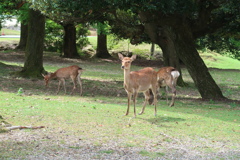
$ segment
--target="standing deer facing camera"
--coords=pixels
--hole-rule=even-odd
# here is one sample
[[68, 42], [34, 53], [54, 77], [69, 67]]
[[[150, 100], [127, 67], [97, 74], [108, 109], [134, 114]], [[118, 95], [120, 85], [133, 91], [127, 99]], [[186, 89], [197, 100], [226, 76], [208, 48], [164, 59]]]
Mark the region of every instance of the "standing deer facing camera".
[[139, 114], [141, 114], [144, 112], [146, 104], [148, 101], [150, 97], [150, 94], [149, 89], [151, 89], [153, 93], [154, 97], [154, 102], [153, 102], [155, 106], [155, 114], [156, 116], [157, 108], [156, 110], [157, 98], [157, 80], [156, 71], [154, 71], [154, 69], [149, 67], [142, 69], [138, 71], [134, 71], [130, 72], [131, 63], [136, 59], [136, 55], [134, 55], [130, 58], [131, 57], [125, 57], [121, 54], [120, 53], [118, 54], [120, 61], [121, 59], [122, 63], [121, 67], [124, 71], [124, 88], [126, 91], [128, 95], [128, 104], [127, 111], [125, 115], [128, 115], [131, 101], [132, 96], [133, 96], [134, 110], [134, 115], [136, 118], [136, 110], [135, 105], [137, 96], [139, 92], [143, 92], [145, 96], [145, 101], [142, 110]]
[[76, 79], [78, 79], [78, 82], [80, 86], [80, 95], [82, 95], [82, 86], [81, 77], [80, 77], [82, 73], [83, 69], [76, 65], [74, 65], [67, 67], [58, 69], [58, 70], [53, 73], [47, 74], [49, 75], [44, 75], [42, 74], [44, 78], [45, 82], [45, 86], [47, 87], [50, 79], [57, 78], [59, 81], [57, 93], [58, 94], [62, 83], [66, 94], [65, 79], [67, 78], [71, 78], [74, 86], [73, 87], [71, 94], [72, 95], [74, 90], [76, 89], [76, 85], [77, 81]]
[[167, 87], [170, 87], [172, 91], [172, 100], [170, 104], [170, 108], [172, 106], [174, 106], [174, 104], [176, 93], [176, 86], [177, 80], [180, 75], [179, 71], [178, 71], [173, 67], [163, 67], [162, 69], [161, 67], [157, 73], [157, 79], [159, 87], [166, 87], [166, 96], [167, 102], [168, 104], [168, 89]]

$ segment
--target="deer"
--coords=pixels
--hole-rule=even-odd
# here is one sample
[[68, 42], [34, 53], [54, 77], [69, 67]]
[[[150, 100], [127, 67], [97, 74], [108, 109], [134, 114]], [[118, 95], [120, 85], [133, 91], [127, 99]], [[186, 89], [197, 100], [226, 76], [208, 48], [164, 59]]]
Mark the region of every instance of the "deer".
[[64, 90], [66, 95], [65, 79], [67, 78], [71, 78], [73, 83], [73, 88], [71, 94], [71, 96], [76, 88], [77, 81], [77, 79], [80, 87], [80, 96], [82, 96], [82, 88], [81, 75], [83, 71], [84, 70], [80, 67], [76, 65], [73, 65], [68, 67], [57, 69], [54, 73], [50, 73], [46, 75], [42, 74], [43, 78], [44, 76], [45, 85], [47, 88], [50, 79], [57, 78], [59, 80], [58, 89], [56, 94], [58, 94], [61, 87], [61, 84], [63, 84]]
[[169, 106], [171, 107], [174, 106], [176, 94], [176, 86], [177, 80], [180, 75], [179, 71], [173, 67], [162, 67], [164, 68], [160, 68], [157, 73], [157, 79], [159, 88], [160, 87], [165, 87], [166, 93], [166, 97], [167, 103], [168, 105], [168, 87], [170, 87], [172, 91], [172, 98], [171, 102]]
[[155, 107], [155, 117], [157, 113], [157, 107], [156, 109], [157, 101], [157, 90], [158, 86], [157, 79], [157, 73], [153, 68], [149, 67], [136, 71], [131, 71], [130, 73], [131, 63], [136, 59], [136, 55], [132, 55], [131, 57], [125, 57], [121, 54], [119, 53], [118, 55], [120, 60], [122, 61], [121, 67], [124, 71], [124, 85], [123, 83], [124, 88], [127, 93], [128, 97], [128, 103], [127, 110], [125, 115], [127, 116], [129, 114], [129, 110], [131, 101], [132, 96], [133, 97], [134, 111], [134, 117], [136, 117], [136, 99], [139, 92], [143, 92], [145, 99], [142, 110], [139, 114], [140, 115], [144, 113], [145, 107], [150, 97], [150, 90], [151, 88], [154, 98], [154, 99], [153, 103]]

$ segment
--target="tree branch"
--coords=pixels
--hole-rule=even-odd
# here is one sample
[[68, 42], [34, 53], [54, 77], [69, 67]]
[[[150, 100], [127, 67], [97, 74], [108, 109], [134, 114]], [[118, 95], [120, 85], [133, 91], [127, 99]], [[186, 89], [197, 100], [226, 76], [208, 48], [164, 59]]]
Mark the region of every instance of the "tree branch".
[[45, 126], [13, 126], [9, 127], [4, 127], [8, 130], [12, 130], [19, 129], [38, 129], [45, 128]]

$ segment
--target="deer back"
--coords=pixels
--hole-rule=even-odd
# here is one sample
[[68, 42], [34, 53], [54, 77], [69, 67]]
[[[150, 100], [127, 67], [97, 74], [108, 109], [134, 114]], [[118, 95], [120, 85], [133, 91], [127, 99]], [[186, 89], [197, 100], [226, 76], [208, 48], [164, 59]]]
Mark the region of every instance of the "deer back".
[[148, 67], [137, 71], [134, 71], [130, 72], [130, 76], [129, 87], [139, 91], [145, 91], [152, 87], [154, 84], [155, 86], [157, 81], [156, 74], [156, 73], [153, 68]]
[[58, 69], [55, 73], [57, 78], [69, 78], [71, 76], [77, 76], [79, 74], [78, 71], [80, 67], [76, 65], [72, 65], [74, 66], [71, 66], [63, 68]]

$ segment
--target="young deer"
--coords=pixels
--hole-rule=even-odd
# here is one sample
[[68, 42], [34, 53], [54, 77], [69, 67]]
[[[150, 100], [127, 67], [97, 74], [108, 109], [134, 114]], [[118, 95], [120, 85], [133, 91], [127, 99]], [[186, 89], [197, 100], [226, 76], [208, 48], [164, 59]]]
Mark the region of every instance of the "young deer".
[[67, 67], [58, 69], [58, 70], [53, 73], [47, 74], [49, 75], [44, 75], [42, 74], [44, 78], [45, 82], [45, 86], [47, 87], [50, 79], [57, 78], [59, 81], [57, 93], [58, 95], [62, 82], [63, 84], [64, 90], [66, 95], [65, 79], [67, 78], [71, 78], [73, 82], [73, 88], [71, 94], [72, 95], [74, 90], [76, 89], [76, 79], [78, 79], [78, 82], [80, 86], [80, 95], [82, 95], [82, 86], [81, 77], [80, 77], [82, 73], [83, 69], [76, 65], [74, 65]]
[[172, 96], [172, 100], [170, 104], [170, 108], [172, 106], [174, 106], [174, 104], [176, 93], [176, 86], [177, 80], [180, 75], [179, 71], [178, 71], [173, 67], [163, 67], [162, 69], [161, 67], [157, 73], [157, 79], [159, 87], [167, 87], [165, 88], [166, 90], [166, 94], [167, 104], [168, 102], [168, 87], [170, 87], [172, 91], [173, 95]]
[[122, 61], [122, 65], [121, 67], [124, 71], [124, 87], [128, 95], [128, 106], [127, 111], [125, 115], [128, 115], [131, 101], [132, 96], [133, 94], [134, 111], [134, 115], [136, 118], [136, 110], [135, 105], [138, 92], [143, 92], [145, 96], [145, 101], [142, 110], [139, 114], [141, 114], [144, 112], [146, 104], [148, 101], [150, 97], [150, 94], [149, 89], [151, 89], [154, 96], [154, 102], [153, 102], [155, 106], [155, 114], [156, 116], [157, 108], [156, 110], [157, 98], [157, 80], [156, 71], [154, 71], [154, 69], [149, 67], [147, 68], [142, 69], [138, 71], [134, 71], [130, 72], [131, 63], [136, 59], [136, 55], [133, 55], [130, 59], [129, 57], [125, 57], [121, 54], [119, 53], [118, 55], [120, 60]]

